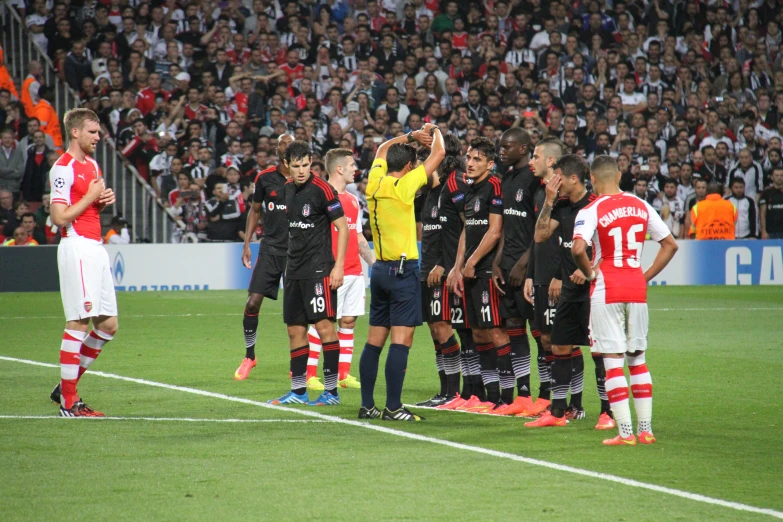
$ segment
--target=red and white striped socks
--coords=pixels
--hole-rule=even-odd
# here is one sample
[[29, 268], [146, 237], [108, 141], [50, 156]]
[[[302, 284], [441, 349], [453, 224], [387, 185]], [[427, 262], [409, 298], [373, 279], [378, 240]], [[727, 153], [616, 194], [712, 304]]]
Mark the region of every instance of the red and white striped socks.
[[84, 339], [83, 343], [80, 349], [80, 356], [79, 379], [84, 374], [94, 361], [99, 356], [104, 345], [113, 339], [113, 335], [107, 333], [99, 330], [92, 330]]
[[307, 368], [306, 379], [308, 380], [313, 377], [317, 376], [318, 361], [322, 350], [322, 344], [318, 333], [314, 325], [310, 325], [308, 332], [309, 353], [309, 357], [307, 361]]
[[350, 371], [352, 360], [354, 345], [354, 330], [346, 328], [338, 328], [339, 352], [338, 379], [342, 380], [346, 379]]
[[76, 390], [77, 384], [80, 374], [80, 351], [85, 338], [87, 336], [86, 332], [66, 329], [63, 335], [60, 352], [61, 378], [61, 406], [66, 409], [70, 409], [78, 398]]
[[606, 391], [614, 418], [619, 429], [619, 433], [621, 437], [625, 438], [633, 435], [632, 422], [629, 402], [628, 383], [624, 371], [624, 366], [625, 360], [622, 358], [612, 358], [604, 357], [604, 363], [606, 370]]
[[638, 356], [626, 356], [630, 374], [631, 390], [633, 396], [637, 417], [639, 433], [646, 432], [652, 433], [651, 425], [652, 409], [652, 383], [651, 376], [645, 362], [645, 353]]

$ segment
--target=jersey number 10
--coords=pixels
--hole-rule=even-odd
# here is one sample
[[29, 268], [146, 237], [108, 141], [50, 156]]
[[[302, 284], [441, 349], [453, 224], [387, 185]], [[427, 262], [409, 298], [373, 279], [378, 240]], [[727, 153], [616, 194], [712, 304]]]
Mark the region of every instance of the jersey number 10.
[[[627, 263], [630, 268], [639, 268], [641, 265], [641, 258], [643, 243], [636, 240], [637, 233], [644, 231], [644, 224], [635, 224], [629, 228], [626, 236], [627, 242], [626, 248], [630, 251], [635, 251], [635, 255], [628, 256]], [[621, 227], [616, 227], [609, 230], [608, 235], [614, 239], [614, 249], [613, 262], [615, 267], [621, 268], [623, 265], [623, 257], [622, 232]]]

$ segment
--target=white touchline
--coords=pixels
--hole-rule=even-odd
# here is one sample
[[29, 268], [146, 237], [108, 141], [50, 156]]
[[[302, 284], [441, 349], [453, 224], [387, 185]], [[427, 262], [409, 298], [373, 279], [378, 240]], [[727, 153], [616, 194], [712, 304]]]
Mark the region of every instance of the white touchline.
[[171, 418], [149, 417], [61, 417], [57, 415], [0, 415], [0, 420], [38, 420], [61, 419], [67, 421], [73, 420], [80, 421], [102, 421], [107, 420], [132, 421], [179, 422], [202, 423], [325, 423], [328, 421], [318, 420], [284, 419], [219, 419], [197, 418]]
[[[187, 393], [275, 410], [293, 413], [325, 421], [357, 427], [409, 439], [487, 455], [587, 477], [666, 494], [702, 503], [724, 507], [736, 510], [760, 514], [783, 519], [783, 512], [710, 497], [677, 489], [646, 483], [631, 479], [526, 457], [518, 455], [397, 430], [365, 422], [360, 422], [322, 414], [309, 410], [291, 408], [218, 393], [97, 371], [89, 371], [92, 375]], [[59, 365], [4, 356], [0, 356], [0, 360], [50, 368], [59, 368]]]

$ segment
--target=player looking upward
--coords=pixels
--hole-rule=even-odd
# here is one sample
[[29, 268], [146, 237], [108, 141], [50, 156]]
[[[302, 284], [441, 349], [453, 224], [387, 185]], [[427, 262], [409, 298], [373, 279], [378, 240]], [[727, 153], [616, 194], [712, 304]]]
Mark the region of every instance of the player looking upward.
[[495, 145], [490, 139], [482, 137], [472, 140], [467, 155], [467, 175], [473, 182], [465, 200], [463, 213], [465, 226], [461, 235], [455, 263], [448, 277], [449, 289], [461, 296], [465, 301], [474, 338], [478, 352], [482, 378], [486, 396], [474, 396], [457, 409], [473, 412], [488, 412], [513, 401], [514, 379], [510, 356], [511, 348], [508, 336], [501, 326], [500, 305], [500, 295], [492, 280], [492, 266], [503, 225], [503, 204], [501, 192], [501, 181], [492, 172], [495, 156]]
[[[552, 326], [551, 343], [554, 357], [551, 374], [552, 400], [550, 407], [539, 419], [524, 424], [528, 427], [566, 426], [567, 397], [572, 377], [574, 356], [581, 358], [580, 346], [589, 346], [589, 318], [590, 314], [589, 295], [590, 284], [585, 281], [585, 275], [577, 268], [571, 255], [571, 241], [577, 213], [595, 198], [584, 186], [589, 169], [585, 161], [579, 156], [569, 154], [563, 156], [554, 166], [554, 175], [546, 185], [546, 200], [536, 223], [535, 243], [544, 243], [557, 232], [559, 236], [560, 252], [560, 278], [562, 285], [558, 296], [554, 291], [552, 295], [557, 301], [555, 318]], [[578, 409], [582, 404], [574, 404]]]
[[[246, 349], [246, 355], [234, 376], [234, 380], [245, 380], [256, 365], [255, 349], [259, 311], [264, 298], [277, 299], [281, 277], [286, 270], [286, 254], [288, 243], [288, 223], [283, 192], [284, 185], [290, 178], [290, 173], [285, 161], [285, 151], [294, 138], [285, 134], [278, 137], [277, 146], [279, 164], [261, 171], [256, 175], [254, 192], [247, 218], [242, 259], [244, 267], [253, 269], [244, 311], [243, 326]], [[255, 267], [251, 265], [250, 241], [260, 221], [264, 225]]]
[[[648, 315], [646, 300], [647, 283], [665, 268], [679, 248], [668, 228], [650, 204], [634, 196], [622, 193], [619, 187], [621, 173], [615, 160], [609, 156], [599, 156], [592, 162], [591, 179], [598, 198], [578, 213], [574, 230], [572, 252], [576, 264], [591, 284], [591, 307], [590, 328], [593, 341], [592, 351], [602, 354], [606, 369], [606, 388], [619, 432], [619, 436], [602, 441], [606, 445], [635, 445], [624, 365], [627, 361], [631, 378], [631, 387], [638, 423], [639, 443], [652, 444], [656, 440], [652, 432], [652, 383], [645, 357], [647, 347]], [[642, 252], [646, 234], [662, 245], [652, 264], [645, 272], [641, 266]], [[596, 266], [591, 266], [588, 246], [591, 242]]]
[[440, 382], [440, 391], [432, 399], [416, 404], [423, 407], [438, 407], [458, 397], [460, 382], [460, 347], [454, 335], [451, 323], [450, 308], [450, 298], [443, 271], [443, 247], [440, 208], [441, 193], [446, 185], [446, 179], [452, 172], [465, 170], [461, 143], [455, 135], [447, 134], [444, 138], [446, 155], [437, 170], [440, 184], [427, 192], [421, 215], [422, 229], [421, 247], [422, 253], [420, 270], [423, 316], [429, 327], [436, 353], [436, 361]]
[[[62, 239], [58, 247], [58, 266], [61, 294], [66, 322], [60, 350], [61, 380], [51, 393], [52, 400], [60, 405], [60, 415], [64, 417], [102, 417], [103, 413], [93, 410], [82, 401], [77, 392], [77, 382], [100, 354], [106, 343], [112, 340], [118, 328], [116, 299], [108, 254], [102, 245], [101, 235], [100, 212], [115, 201], [113, 190], [106, 188], [98, 163], [91, 157], [100, 138], [100, 123], [96, 114], [88, 109], [72, 109], [65, 114], [64, 123], [69, 143], [68, 149], [50, 169], [51, 197], [50, 213], [52, 222], [61, 229]], [[93, 329], [87, 334], [91, 319]]]
[[[337, 193], [333, 187], [310, 171], [311, 153], [309, 143], [294, 140], [286, 149], [285, 164], [291, 176], [282, 189], [288, 220], [289, 237], [284, 287], [284, 306], [283, 319], [287, 326], [290, 345], [291, 391], [279, 398], [268, 402], [272, 404], [307, 404], [313, 406], [335, 405], [340, 403], [337, 389], [339, 358], [339, 341], [333, 324], [336, 318], [337, 290], [343, 284], [345, 256], [349, 237], [348, 225]], [[306, 390], [306, 375], [309, 350], [307, 335], [308, 324], [314, 325], [323, 344], [324, 360], [324, 392], [315, 401], [308, 401]], [[336, 259], [332, 252], [332, 224], [338, 229]]]
[[[349, 373], [352, 359], [354, 344], [354, 331], [357, 317], [364, 315], [366, 295], [365, 282], [362, 271], [361, 258], [371, 267], [375, 261], [375, 257], [367, 241], [361, 232], [360, 207], [357, 197], [346, 191], [346, 185], [354, 182], [356, 166], [352, 151], [348, 149], [333, 149], [327, 152], [324, 160], [328, 182], [337, 192], [349, 229], [349, 238], [346, 253], [344, 283], [337, 291], [337, 305], [338, 337], [340, 346], [338, 372], [338, 385], [343, 388], [360, 388], [360, 383]], [[307, 389], [323, 391], [323, 386], [316, 375], [319, 356], [322, 348], [321, 341], [316, 328], [311, 324], [308, 333], [310, 352], [307, 367]], [[333, 256], [337, 259], [338, 233], [336, 226], [331, 226]]]

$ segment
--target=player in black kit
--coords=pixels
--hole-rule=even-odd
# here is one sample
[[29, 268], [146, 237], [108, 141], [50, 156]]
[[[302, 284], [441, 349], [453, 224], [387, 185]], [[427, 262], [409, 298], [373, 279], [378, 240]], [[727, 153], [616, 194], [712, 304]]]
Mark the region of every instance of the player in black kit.
[[[525, 423], [526, 427], [566, 426], [567, 395], [571, 383], [573, 352], [581, 346], [589, 346], [590, 284], [578, 268], [571, 254], [573, 232], [577, 213], [597, 198], [584, 187], [589, 171], [587, 163], [579, 156], [569, 154], [563, 156], [554, 166], [554, 175], [546, 186], [546, 198], [536, 223], [535, 236], [536, 243], [544, 243], [557, 232], [560, 252], [560, 279], [562, 283], [560, 294], [557, 298], [557, 307], [551, 335], [552, 351], [554, 355], [552, 366], [552, 401], [550, 407], [539, 419]], [[592, 252], [588, 247], [588, 258]]]
[[494, 164], [495, 146], [491, 140], [481, 137], [472, 141], [466, 158], [467, 175], [473, 182], [466, 197], [463, 212], [465, 226], [460, 239], [455, 264], [449, 275], [449, 289], [463, 297], [479, 355], [483, 383], [486, 391], [486, 398], [475, 396], [458, 409], [473, 412], [488, 412], [513, 401], [513, 386], [509, 389], [500, 389], [499, 374], [513, 383], [513, 371], [510, 358], [510, 342], [503, 328], [500, 312], [500, 295], [492, 280], [492, 267], [503, 224], [503, 205], [500, 180], [490, 172]]
[[[442, 226], [440, 211], [440, 197], [448, 175], [456, 170], [464, 171], [464, 161], [461, 155], [462, 147], [458, 138], [452, 134], [447, 134], [444, 138], [446, 156], [438, 167], [439, 185], [426, 193], [421, 213], [421, 221], [422, 225], [420, 275], [422, 290], [422, 307], [424, 320], [428, 323], [436, 352], [436, 361], [440, 382], [440, 392], [430, 399], [416, 405], [420, 407], [438, 407], [456, 398], [459, 392], [460, 378], [460, 347], [454, 335], [450, 320], [450, 304], [449, 294], [442, 268], [443, 260]], [[429, 151], [423, 147], [420, 151], [428, 155]]]
[[[288, 224], [282, 188], [291, 175], [284, 163], [286, 148], [295, 140], [292, 136], [284, 134], [278, 138], [277, 147], [279, 163], [277, 167], [271, 167], [256, 174], [254, 192], [247, 218], [242, 260], [244, 266], [253, 270], [244, 312], [243, 327], [247, 354], [234, 375], [234, 380], [245, 380], [256, 365], [255, 349], [259, 311], [264, 298], [277, 299], [280, 281], [286, 266], [286, 254], [288, 242]], [[249, 243], [260, 221], [264, 225], [255, 267], [251, 266], [251, 254]]]
[[[336, 191], [330, 184], [310, 172], [311, 156], [309, 143], [295, 140], [286, 150], [286, 163], [292, 178], [282, 187], [288, 220], [289, 237], [284, 288], [284, 305], [283, 318], [287, 326], [290, 345], [291, 392], [269, 402], [273, 404], [307, 404], [313, 406], [335, 405], [340, 403], [337, 391], [339, 352], [339, 343], [334, 324], [336, 318], [337, 290], [342, 284], [345, 254], [349, 235], [348, 225]], [[314, 324], [322, 341], [323, 353], [324, 392], [315, 401], [308, 401], [306, 390], [306, 371], [309, 348], [307, 334], [308, 324]], [[332, 222], [338, 231], [337, 260], [332, 256], [331, 229]]]

